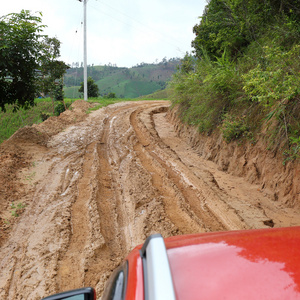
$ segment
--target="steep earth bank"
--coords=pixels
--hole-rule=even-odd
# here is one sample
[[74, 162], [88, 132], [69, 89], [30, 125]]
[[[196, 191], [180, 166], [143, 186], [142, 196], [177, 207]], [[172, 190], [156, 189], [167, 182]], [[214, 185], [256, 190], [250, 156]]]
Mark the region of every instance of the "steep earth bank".
[[276, 152], [268, 150], [265, 134], [261, 134], [254, 146], [251, 142], [245, 141], [241, 144], [238, 142], [227, 143], [223, 140], [221, 132], [217, 132], [209, 136], [200, 134], [196, 127], [185, 125], [181, 123], [176, 113], [176, 108], [168, 112], [168, 118], [173, 125], [179, 137], [186, 141], [202, 158], [212, 161], [217, 164], [219, 169], [223, 171], [236, 176], [243, 177], [250, 183], [258, 184], [261, 191], [268, 191], [271, 195], [273, 201], [282, 203], [288, 207], [295, 208], [300, 208], [300, 166], [299, 161], [289, 162], [283, 163], [284, 158], [282, 152]]

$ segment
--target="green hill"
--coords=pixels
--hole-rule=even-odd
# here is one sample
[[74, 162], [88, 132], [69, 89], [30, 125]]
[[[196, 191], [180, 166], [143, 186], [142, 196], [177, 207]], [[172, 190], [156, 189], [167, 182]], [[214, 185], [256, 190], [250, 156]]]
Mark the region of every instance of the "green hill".
[[[98, 86], [101, 96], [104, 96], [110, 93], [115, 93], [118, 98], [134, 98], [150, 94], [156, 91], [164, 89], [174, 73], [175, 73], [180, 62], [180, 59], [174, 58], [169, 60], [163, 59], [162, 62], [155, 64], [147, 64], [143, 63], [131, 68], [122, 68], [111, 65], [99, 66], [88, 66], [88, 76], [91, 76]], [[80, 96], [78, 90], [83, 79], [83, 67], [75, 67], [69, 69], [66, 74], [64, 79], [65, 85], [64, 89], [66, 98], [76, 98]]]

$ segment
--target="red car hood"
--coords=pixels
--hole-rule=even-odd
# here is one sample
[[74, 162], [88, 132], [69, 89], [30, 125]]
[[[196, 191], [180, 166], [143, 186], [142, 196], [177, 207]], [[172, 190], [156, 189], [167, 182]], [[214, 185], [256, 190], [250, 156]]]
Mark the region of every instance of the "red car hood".
[[244, 299], [300, 299], [300, 227], [290, 227], [292, 228], [243, 231], [237, 231], [175, 237], [165, 239], [175, 291], [177, 299], [193, 300], [200, 299]]

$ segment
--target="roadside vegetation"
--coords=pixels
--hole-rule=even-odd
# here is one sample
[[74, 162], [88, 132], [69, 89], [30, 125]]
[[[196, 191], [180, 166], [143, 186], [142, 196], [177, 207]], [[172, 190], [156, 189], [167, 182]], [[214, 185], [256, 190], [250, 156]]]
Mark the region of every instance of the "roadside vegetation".
[[21, 107], [17, 111], [14, 106], [15, 105], [9, 104], [5, 104], [5, 111], [0, 111], [0, 143], [7, 139], [19, 129], [26, 126], [31, 126], [31, 125], [40, 123], [44, 120], [53, 115], [53, 107], [52, 102], [50, 98], [44, 99], [35, 99], [35, 105], [31, 107], [26, 109]]
[[193, 29], [196, 37], [192, 44], [195, 49], [193, 55], [187, 54], [183, 60], [180, 69], [173, 77], [170, 87], [173, 106], [178, 106], [181, 119], [186, 123], [197, 126], [202, 133], [210, 134], [215, 130], [220, 130], [226, 142], [247, 139], [255, 143], [260, 132], [265, 131], [266, 141], [269, 149], [275, 151], [281, 150], [287, 160], [299, 159], [300, 155], [300, 0], [279, 1], [241, 0], [211, 0], [206, 7], [200, 22]]
[[21, 108], [27, 108], [34, 105], [34, 100], [37, 95], [48, 94], [53, 100], [54, 107], [54, 98], [61, 101], [62, 89], [62, 76], [69, 67], [62, 61], [58, 60], [60, 53], [60, 41], [56, 38], [51, 38], [46, 35], [42, 34], [45, 27], [42, 23], [42, 13], [37, 12], [34, 14], [27, 10], [23, 10], [19, 13], [13, 13], [0, 17], [0, 108], [5, 111], [6, 104], [11, 104], [14, 110]]

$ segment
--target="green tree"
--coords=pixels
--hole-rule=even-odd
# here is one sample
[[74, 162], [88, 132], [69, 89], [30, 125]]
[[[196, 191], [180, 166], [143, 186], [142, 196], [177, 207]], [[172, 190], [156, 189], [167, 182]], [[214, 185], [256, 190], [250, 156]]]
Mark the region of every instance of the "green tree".
[[41, 56], [40, 51], [41, 49], [39, 39], [42, 37], [40, 33], [44, 27], [41, 23], [41, 18], [38, 16], [33, 16], [27, 11], [22, 10], [20, 14], [10, 14], [0, 18], [0, 92], [0, 105], [3, 110], [6, 103], [13, 104], [15, 103], [21, 106], [33, 105], [35, 93], [35, 82], [36, 70], [38, 67], [38, 61]]
[[[255, 1], [238, 0], [211, 0], [206, 7], [203, 15], [200, 24], [194, 26], [193, 30], [196, 35], [196, 37], [192, 44], [196, 51], [195, 52], [197, 57], [201, 57], [203, 53], [203, 49], [213, 59], [222, 55], [225, 50], [233, 57], [244, 49], [249, 44], [250, 40], [249, 35], [253, 34], [253, 28], [249, 29], [249, 15], [250, 3]], [[257, 4], [258, 12], [262, 5]]]
[[108, 99], [111, 99], [116, 98], [116, 94], [112, 92], [110, 92], [107, 96]]
[[179, 68], [181, 73], [186, 73], [186, 74], [194, 71], [195, 70], [195, 66], [196, 62], [195, 63], [195, 58], [187, 52], [186, 53], [184, 57], [181, 61], [180, 67]]
[[[99, 89], [97, 85], [94, 80], [90, 77], [88, 77], [87, 81], [88, 97], [98, 97], [99, 95]], [[81, 93], [85, 92], [84, 91], [84, 82], [81, 82], [81, 85], [78, 91]]]
[[42, 20], [41, 18], [42, 14], [40, 13], [36, 16], [31, 14], [29, 10], [23, 10], [19, 13], [13, 13], [0, 18], [0, 107], [4, 110], [6, 104], [15, 104], [15, 110], [19, 107], [26, 107], [34, 105], [34, 98], [41, 89], [41, 78], [44, 79], [50, 74], [45, 72], [47, 64], [56, 64], [55, 59], [59, 54], [59, 47], [57, 40], [53, 44], [54, 38], [50, 44], [50, 39], [41, 33], [46, 26], [41, 24]]
[[[225, 50], [233, 60], [242, 54], [246, 48], [251, 42], [256, 41], [263, 36], [268, 29], [276, 32], [280, 19], [290, 27], [294, 27], [299, 39], [300, 24], [300, 0], [241, 0], [210, 0], [204, 11], [200, 24], [195, 25], [193, 29], [196, 36], [192, 44], [195, 49], [196, 56], [199, 58], [203, 56], [203, 49], [213, 60], [217, 57], [221, 57]], [[285, 31], [282, 27], [277, 35], [286, 35]], [[291, 40], [291, 35], [286, 38]]]
[[52, 100], [53, 108], [54, 113], [54, 100], [61, 101], [63, 102], [64, 98], [63, 89], [63, 85], [62, 80], [64, 75], [69, 67], [62, 61], [56, 60], [60, 55], [60, 42], [57, 38], [53, 38], [45, 37], [43, 41], [43, 50], [45, 53], [42, 59], [41, 68], [40, 66], [41, 75], [39, 79], [39, 87], [41, 92], [45, 94], [49, 94]]

